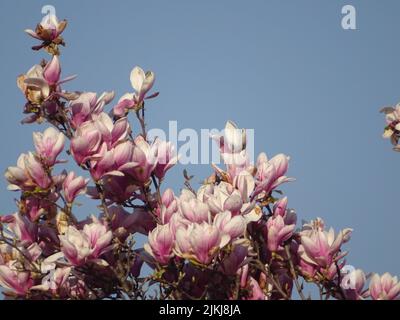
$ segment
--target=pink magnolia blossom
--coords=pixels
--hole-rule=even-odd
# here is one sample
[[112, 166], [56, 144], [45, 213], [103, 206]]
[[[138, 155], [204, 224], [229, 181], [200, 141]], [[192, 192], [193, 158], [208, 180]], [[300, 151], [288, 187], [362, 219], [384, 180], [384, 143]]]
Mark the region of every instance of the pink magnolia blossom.
[[144, 99], [149, 99], [154, 97], [158, 95], [158, 92], [148, 96], [145, 95], [151, 90], [155, 80], [155, 74], [151, 71], [144, 72], [142, 68], [135, 66], [131, 72], [130, 77], [131, 84], [136, 93], [127, 93], [122, 96], [113, 110], [115, 116], [124, 116], [129, 110], [134, 109], [140, 106]]
[[144, 248], [158, 263], [163, 264], [168, 264], [169, 261], [173, 256], [174, 236], [169, 225], [167, 224], [165, 225], [158, 225], [154, 230], [149, 233], [148, 238], [148, 243], [145, 244]]
[[79, 266], [90, 260], [95, 260], [112, 247], [109, 246], [112, 238], [112, 232], [108, 230], [105, 226], [97, 221], [95, 221], [90, 224], [86, 224], [82, 230], [78, 230], [73, 226], [69, 226], [65, 234], [59, 236], [61, 244], [61, 250], [68, 261], [75, 266]]
[[301, 232], [301, 258], [308, 262], [324, 268], [330, 266], [333, 262], [337, 261], [347, 253], [339, 253], [339, 252], [343, 243], [347, 242], [349, 240], [352, 229], [345, 229], [339, 232], [336, 237], [333, 229], [332, 228], [328, 231], [319, 229], [310, 230], [306, 229]]
[[85, 193], [86, 185], [88, 184], [89, 180], [90, 179], [84, 179], [84, 178], [80, 176], [76, 176], [75, 172], [70, 172], [65, 179], [62, 185], [65, 199], [68, 203], [72, 203], [77, 196], [81, 194]]
[[204, 265], [208, 265], [212, 260], [218, 252], [220, 248], [224, 247], [229, 241], [230, 237], [225, 235], [221, 235], [217, 227], [204, 222], [200, 224], [193, 224], [193, 228], [190, 233], [189, 240], [193, 257], [197, 262]]
[[77, 99], [71, 101], [69, 105], [69, 109], [71, 113], [71, 123], [74, 128], [77, 128], [87, 121], [93, 120], [93, 116], [96, 116], [103, 112], [104, 106], [109, 103], [110, 103], [114, 96], [114, 92], [105, 92], [99, 97], [97, 97], [97, 94], [93, 92], [85, 92], [81, 93]]
[[257, 185], [254, 192], [254, 197], [261, 193], [269, 194], [275, 188], [285, 182], [293, 181], [293, 179], [286, 176], [285, 175], [287, 171], [289, 158], [285, 155], [281, 154], [277, 155], [268, 161], [266, 154], [263, 153], [259, 155], [257, 162], [257, 172], [256, 176], [257, 180]]
[[0, 285], [5, 288], [11, 291], [20, 296], [23, 296], [27, 294], [34, 283], [30, 273], [29, 272], [19, 271], [16, 265], [16, 261], [9, 261], [8, 263], [0, 266]]
[[400, 283], [396, 277], [394, 277], [388, 273], [386, 273], [381, 276], [374, 274], [371, 279], [369, 287], [369, 293], [373, 300], [396, 300], [400, 298]]
[[49, 166], [53, 166], [56, 162], [57, 157], [63, 149], [64, 145], [64, 134], [55, 129], [51, 127], [47, 129], [42, 133], [38, 132], [33, 133], [33, 139], [37, 154], [44, 163]]
[[154, 170], [155, 176], [160, 179], [163, 179], [169, 169], [171, 169], [177, 162], [179, 158], [176, 154], [175, 148], [171, 142], [166, 142], [158, 139], [154, 142], [157, 147], [157, 164]]
[[8, 167], [8, 168], [5, 174], [6, 179], [8, 180], [10, 184], [8, 187], [9, 190], [20, 190], [18, 189], [27, 190], [33, 189], [36, 187], [43, 189], [49, 188], [52, 182], [49, 176], [46, 172], [43, 166], [34, 154], [30, 152], [31, 153], [25, 154], [21, 154], [18, 159], [16, 167]]
[[97, 129], [93, 122], [87, 122], [80, 126], [77, 130], [74, 136], [71, 141], [71, 152], [74, 157], [76, 162], [80, 165], [84, 164], [87, 161], [94, 155], [98, 152], [102, 141], [102, 137], [100, 132]]
[[61, 72], [61, 68], [58, 56], [54, 55], [51, 60], [45, 67], [43, 71], [43, 76], [49, 85], [57, 85], [60, 79]]
[[150, 145], [142, 136], [137, 136], [134, 141], [134, 145], [131, 162], [133, 165], [122, 166], [121, 171], [125, 172], [134, 178], [137, 183], [143, 184], [147, 182], [150, 178], [157, 164], [157, 146], [154, 144]]
[[216, 215], [214, 219], [214, 224], [218, 229], [222, 233], [227, 235], [233, 240], [242, 236], [245, 232], [247, 223], [244, 217], [239, 215], [232, 217], [231, 211], [225, 211]]
[[295, 228], [295, 224], [286, 225], [282, 216], [278, 215], [269, 218], [266, 225], [266, 230], [267, 246], [270, 251], [273, 252], [277, 251], [279, 247], [281, 247], [285, 241], [287, 241], [293, 234]]
[[162, 224], [165, 224], [169, 222], [174, 214], [178, 212], [178, 201], [175, 197], [173, 190], [168, 188], [169, 189], [166, 189], [162, 195], [161, 200], [161, 207], [158, 208], [158, 215]]
[[14, 218], [13, 222], [9, 223], [9, 229], [15, 234], [16, 238], [20, 240], [21, 244], [28, 245], [33, 244], [31, 243], [36, 242], [38, 234], [38, 229], [36, 224], [32, 222], [25, 216], [21, 216], [21, 214], [16, 212], [13, 216]]
[[352, 300], [363, 300], [365, 295], [364, 287], [366, 282], [366, 277], [364, 273], [361, 269], [355, 269], [344, 276], [341, 285], [343, 289], [343, 291], [347, 299]]
[[191, 222], [201, 223], [202, 222], [206, 222], [210, 221], [210, 212], [208, 208], [207, 204], [206, 204], [195, 198], [193, 198], [186, 201], [182, 200], [179, 202], [180, 206], [179, 205], [181, 215], [186, 219]]

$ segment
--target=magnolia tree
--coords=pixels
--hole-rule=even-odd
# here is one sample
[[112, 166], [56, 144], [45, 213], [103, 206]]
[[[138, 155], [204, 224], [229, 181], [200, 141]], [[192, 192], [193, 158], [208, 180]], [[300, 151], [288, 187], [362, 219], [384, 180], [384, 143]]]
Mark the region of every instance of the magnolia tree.
[[[27, 73], [18, 77], [18, 85], [26, 99], [23, 123], [46, 123], [50, 125], [44, 132], [33, 132], [34, 151], [21, 154], [16, 165], [8, 168], [5, 175], [11, 190], [19, 193], [16, 213], [1, 216], [0, 241], [0, 281], [6, 298], [23, 299], [218, 299], [261, 300], [311, 298], [304, 290], [304, 282], [314, 284], [319, 290], [320, 299], [398, 299], [400, 294], [400, 282], [389, 274], [366, 274], [360, 269], [349, 268], [344, 259], [347, 253], [342, 247], [350, 240], [351, 228], [338, 231], [326, 227], [323, 220], [319, 218], [298, 227], [295, 210], [288, 208], [288, 200], [277, 188], [293, 179], [286, 176], [289, 158], [282, 153], [269, 159], [263, 152], [254, 164], [250, 163], [246, 148], [246, 131], [238, 129], [233, 122], [228, 122], [222, 135], [212, 137], [217, 141], [225, 168], [213, 166], [210, 175], [198, 190], [192, 188], [188, 174], [184, 174], [184, 188], [179, 195], [163, 184], [165, 175], [179, 160], [172, 144], [157, 138], [150, 141], [145, 122], [145, 101], [158, 95], [152, 91], [155, 78], [154, 73], [135, 66], [130, 75], [133, 92], [125, 94], [106, 112], [114, 97], [114, 92], [97, 93], [63, 90], [62, 85], [74, 77], [61, 78], [60, 47], [65, 45], [61, 35], [67, 24], [49, 13], [35, 29], [25, 31], [40, 42], [33, 50], [44, 50], [50, 54], [49, 60], [33, 66]], [[76, 215], [77, 197], [84, 194], [98, 204], [98, 214], [80, 220]], [[387, 131], [397, 143], [400, 110], [388, 109], [389, 126]], [[61, 155], [64, 150], [85, 177], [62, 169]], [[138, 130], [133, 130], [128, 121], [131, 112], [138, 121]], [[143, 248], [135, 240], [140, 233], [147, 237]]]

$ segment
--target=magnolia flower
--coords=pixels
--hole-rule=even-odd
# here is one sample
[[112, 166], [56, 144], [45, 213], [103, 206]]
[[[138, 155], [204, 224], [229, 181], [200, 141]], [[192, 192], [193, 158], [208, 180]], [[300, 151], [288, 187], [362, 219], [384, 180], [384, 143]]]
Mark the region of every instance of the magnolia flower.
[[65, 200], [69, 203], [71, 204], [78, 195], [85, 193], [86, 185], [88, 184], [89, 180], [90, 179], [84, 179], [84, 178], [80, 176], [76, 176], [75, 172], [70, 172], [65, 179], [62, 186], [64, 194]]
[[263, 192], [266, 194], [268, 194], [274, 189], [281, 184], [287, 182], [293, 181], [295, 179], [286, 177], [285, 174], [287, 173], [289, 157], [280, 153], [268, 161], [266, 155], [263, 153], [259, 155], [257, 162], [257, 171], [256, 175], [257, 181], [253, 196], [254, 197], [258, 195]]
[[29, 190], [34, 189], [37, 187], [43, 189], [49, 188], [52, 182], [42, 165], [34, 155], [35, 154], [31, 153], [25, 154], [21, 154], [18, 159], [16, 167], [8, 167], [5, 173], [6, 178], [10, 184], [8, 187], [9, 190], [20, 190], [18, 189]]
[[146, 183], [150, 179], [151, 175], [157, 164], [157, 147], [155, 144], [149, 145], [147, 141], [141, 136], [137, 136], [134, 141], [134, 145], [131, 162], [133, 165], [122, 166], [120, 170], [125, 172], [132, 176], [137, 182], [142, 184]]
[[64, 146], [64, 134], [60, 132], [52, 127], [48, 127], [43, 133], [38, 132], [34, 132], [33, 135], [34, 144], [38, 155], [43, 162], [47, 165], [51, 167], [56, 163], [56, 158], [61, 152]]
[[[193, 224], [193, 228], [190, 233], [189, 241], [194, 261], [195, 260], [199, 263], [204, 265], [208, 265], [213, 259], [218, 252], [220, 248], [222, 248], [229, 242], [230, 238], [229, 236], [221, 234], [217, 227], [204, 222], [200, 224]], [[178, 240], [178, 233], [177, 238]]]
[[61, 72], [61, 68], [58, 56], [54, 55], [50, 61], [51, 62], [48, 62], [43, 70], [43, 76], [44, 78], [50, 86], [53, 86], [58, 84], [60, 79]]
[[172, 216], [177, 212], [178, 212], [178, 202], [172, 190], [172, 189], [167, 188], [162, 195], [161, 200], [161, 208], [158, 208], [158, 215], [162, 224], [166, 224], [170, 221]]
[[61, 68], [58, 57], [55, 54], [50, 61], [43, 67], [40, 65], [34, 65], [26, 74], [20, 75], [17, 79], [17, 84], [20, 89], [25, 95], [29, 103], [33, 105], [40, 105], [47, 108], [46, 109], [49, 113], [53, 113], [57, 108], [57, 104], [49, 98], [55, 95], [62, 96], [67, 99], [70, 99], [71, 95], [61, 91], [60, 85], [73, 79], [77, 76], [70, 76], [60, 80]]
[[113, 155], [113, 150], [107, 150], [107, 147], [105, 143], [103, 143], [100, 148], [99, 152], [92, 156], [90, 163], [90, 171], [92, 178], [96, 181], [98, 181], [102, 178], [107, 175], [114, 175], [123, 176], [123, 173], [115, 170], [115, 163]]
[[300, 257], [309, 263], [311, 263], [324, 268], [328, 267], [334, 262], [338, 260], [347, 254], [346, 252], [342, 253], [339, 253], [342, 244], [349, 240], [352, 229], [342, 229], [336, 237], [333, 229], [331, 228], [328, 232], [323, 230], [318, 229], [310, 231], [306, 230], [300, 233], [301, 238]]
[[59, 36], [64, 30], [67, 24], [67, 20], [63, 20], [59, 22], [57, 16], [50, 13], [43, 17], [42, 21], [38, 24], [35, 31], [26, 28], [25, 32], [34, 38], [47, 42], [55, 42], [61, 45], [62, 40]]
[[400, 298], [400, 283], [397, 278], [392, 276], [388, 273], [386, 273], [381, 276], [374, 274], [371, 279], [369, 287], [369, 294], [373, 300], [396, 300]]
[[107, 145], [109, 149], [125, 139], [128, 135], [130, 131], [129, 122], [128, 124], [127, 118], [123, 118], [119, 119], [114, 123], [110, 117], [106, 113], [102, 112], [97, 115], [92, 113], [93, 124], [97, 129], [101, 133], [102, 139]]
[[239, 191], [234, 189], [232, 185], [222, 182], [218, 186], [210, 185], [204, 185], [199, 189], [198, 194], [198, 199], [207, 204], [210, 210], [213, 215], [223, 211], [228, 210], [234, 215], [239, 214], [242, 207], [243, 203], [241, 195]]
[[239, 237], [243, 236], [246, 229], [247, 224], [245, 218], [239, 215], [232, 217], [232, 213], [228, 211], [224, 211], [216, 215], [214, 219], [214, 225], [224, 234], [229, 235], [230, 239], [235, 239]]
[[158, 179], [163, 179], [168, 170], [174, 166], [177, 162], [179, 158], [176, 154], [174, 145], [170, 142], [162, 141], [158, 139], [154, 142], [157, 147], [157, 164], [154, 170], [154, 173]]
[[295, 224], [286, 225], [282, 216], [278, 215], [269, 218], [266, 225], [266, 230], [267, 246], [269, 251], [273, 252], [277, 251], [280, 246], [292, 236], [295, 228]]
[[206, 204], [195, 198], [194, 198], [187, 201], [181, 200], [179, 203], [180, 212], [184, 218], [191, 222], [201, 223], [202, 222], [206, 222], [210, 221], [210, 213], [207, 204]]
[[239, 153], [246, 148], [246, 129], [238, 129], [237, 125], [233, 121], [228, 121], [225, 126], [223, 135], [213, 135], [211, 136], [219, 145], [222, 154], [226, 154], [224, 153], [231, 154]]
[[102, 140], [101, 133], [97, 129], [93, 122], [86, 122], [76, 130], [74, 137], [71, 140], [70, 149], [71, 147], [71, 152], [74, 157], [75, 161], [80, 165], [84, 164], [87, 161], [99, 150]]
[[158, 225], [154, 230], [149, 233], [148, 238], [148, 243], [145, 244], [144, 249], [159, 263], [164, 265], [168, 263], [173, 256], [174, 236], [169, 225], [168, 224], [164, 225]]
[[81, 93], [77, 99], [73, 100], [69, 103], [69, 109], [71, 113], [71, 123], [74, 128], [77, 128], [81, 125], [87, 121], [93, 120], [93, 116], [98, 116], [103, 112], [104, 106], [112, 100], [114, 96], [114, 92], [105, 92], [99, 97], [97, 97], [97, 94], [93, 92], [85, 92]]
[[38, 228], [36, 224], [32, 222], [25, 216], [21, 216], [21, 213], [16, 213], [13, 215], [14, 219], [10, 224], [9, 222], [8, 227], [15, 235], [18, 240], [24, 245], [29, 245], [36, 242], [38, 234]]
[[69, 225], [64, 235], [59, 236], [61, 244], [61, 250], [68, 261], [75, 266], [79, 266], [90, 260], [97, 260], [100, 256], [111, 248], [109, 245], [112, 238], [112, 231], [107, 231], [106, 227], [97, 221], [92, 222], [94, 223], [84, 225], [83, 230], [79, 230], [72, 226]]
[[0, 285], [9, 290], [20, 296], [26, 295], [34, 283], [33, 279], [31, 277], [31, 273], [19, 270], [16, 265], [17, 261], [9, 261], [8, 263], [0, 266]]
[[361, 300], [365, 297], [363, 297], [364, 293], [364, 286], [366, 282], [366, 277], [364, 273], [361, 269], [355, 269], [357, 270], [353, 270], [344, 276], [341, 283], [341, 287], [343, 288], [343, 291], [347, 299], [352, 300]]
[[49, 97], [50, 93], [50, 86], [44, 78], [43, 73], [43, 67], [39, 65], [34, 65], [26, 74], [20, 75], [17, 79], [17, 84], [20, 89], [23, 93], [29, 102], [34, 105], [40, 105]]
[[155, 74], [151, 71], [144, 72], [140, 67], [136, 67], [131, 71], [130, 78], [131, 84], [136, 93], [127, 93], [122, 96], [113, 110], [115, 116], [123, 116], [131, 109], [141, 108], [140, 107], [144, 99], [149, 99], [157, 96], [158, 92], [148, 96], [145, 95], [149, 92], [153, 85], [155, 80]]

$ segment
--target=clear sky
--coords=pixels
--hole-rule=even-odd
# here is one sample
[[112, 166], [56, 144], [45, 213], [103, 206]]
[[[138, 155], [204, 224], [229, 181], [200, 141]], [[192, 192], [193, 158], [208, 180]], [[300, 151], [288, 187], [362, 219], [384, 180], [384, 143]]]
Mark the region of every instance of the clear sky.
[[[400, 18], [400, 2], [395, 0], [334, 1], [330, 0], [177, 1], [10, 1], [1, 0], [0, 4], [1, 62], [0, 170], [14, 164], [19, 154], [33, 149], [31, 133], [45, 128], [37, 125], [19, 125], [24, 99], [16, 86], [16, 77], [47, 55], [29, 50], [35, 41], [23, 33], [24, 28], [33, 28], [42, 17], [41, 8], [46, 4], [55, 5], [59, 18], [67, 18], [70, 24], [64, 34], [67, 44], [62, 56], [63, 75], [78, 74], [78, 79], [68, 84], [68, 88], [91, 91], [115, 90], [118, 97], [130, 90], [129, 73], [133, 66], [139, 65], [156, 73], [155, 89], [161, 92], [159, 97], [148, 104], [148, 125], [167, 129], [169, 120], [178, 120], [178, 128], [222, 128], [229, 118], [243, 127], [255, 129], [255, 152], [266, 151], [269, 156], [282, 152], [291, 157], [289, 174], [298, 180], [282, 188], [289, 197], [289, 206], [296, 209], [300, 220], [319, 216], [336, 229], [354, 227], [348, 262], [367, 271], [388, 272], [400, 275], [400, 258], [398, 250], [400, 215], [398, 182], [400, 178], [400, 154], [392, 151], [389, 142], [381, 138], [384, 124], [383, 116], [378, 113], [380, 107], [400, 102]], [[341, 7], [346, 4], [353, 4], [357, 11], [357, 30], [342, 30], [341, 25]], [[15, 209], [13, 200], [17, 195], [6, 190], [4, 178], [0, 183], [0, 213], [12, 213]], [[177, 192], [182, 186], [182, 165], [172, 170], [168, 181]], [[195, 174], [197, 183], [212, 171], [208, 166], [188, 166], [189, 173]], [[83, 199], [82, 214], [91, 214], [94, 208]]]

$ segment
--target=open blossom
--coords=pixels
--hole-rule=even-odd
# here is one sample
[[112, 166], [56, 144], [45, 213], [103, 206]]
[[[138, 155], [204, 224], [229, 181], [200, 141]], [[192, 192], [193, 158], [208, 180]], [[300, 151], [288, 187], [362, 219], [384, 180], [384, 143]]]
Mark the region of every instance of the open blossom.
[[326, 268], [346, 255], [346, 252], [340, 253], [341, 246], [350, 239], [350, 235], [353, 229], [345, 229], [340, 231], [336, 237], [333, 229], [331, 228], [328, 232], [319, 227], [315, 229], [305, 229], [300, 234], [301, 238], [300, 257], [308, 263], [314, 264], [321, 267]]
[[149, 233], [148, 239], [148, 243], [143, 247], [158, 263], [163, 264], [167, 264], [173, 256], [174, 239], [174, 235], [171, 230], [170, 225], [166, 224], [167, 225], [158, 225], [154, 230]]
[[73, 265], [78, 266], [83, 264], [90, 260], [95, 260], [97, 259], [110, 248], [110, 244], [112, 237], [112, 232], [107, 230], [106, 226], [97, 221], [95, 221], [90, 224], [86, 224], [82, 230], [78, 230], [73, 226], [68, 227], [64, 235], [59, 236], [61, 244], [61, 250], [68, 261]]
[[210, 185], [205, 185], [200, 188], [198, 194], [198, 198], [208, 205], [210, 210], [213, 215], [226, 210], [230, 211], [235, 215], [239, 214], [241, 210], [243, 205], [243, 201], [240, 192], [231, 185], [222, 181], [218, 186]]
[[50, 41], [50, 42], [54, 41], [60, 43], [63, 41], [59, 36], [64, 30], [67, 24], [66, 20], [59, 21], [56, 15], [50, 13], [43, 17], [42, 21], [36, 27], [35, 31], [28, 29], [24, 31], [34, 38], [47, 42]]
[[141, 184], [146, 183], [150, 179], [151, 175], [157, 164], [157, 146], [154, 144], [151, 145], [140, 135], [134, 139], [134, 146], [131, 161], [131, 163], [136, 165], [121, 168], [121, 170], [125, 172], [134, 178], [136, 182]]
[[33, 243], [36, 242], [38, 234], [38, 229], [36, 223], [32, 222], [25, 216], [23, 216], [19, 213], [15, 213], [13, 216], [13, 222], [8, 225], [10, 230], [13, 232], [18, 240], [22, 243], [20, 244], [29, 245]]
[[213, 259], [218, 252], [220, 248], [224, 247], [229, 241], [230, 237], [221, 233], [216, 226], [204, 222], [200, 224], [195, 223], [189, 226], [187, 230], [179, 229], [176, 234], [177, 254], [183, 257], [186, 257], [199, 263], [207, 266]]
[[43, 67], [40, 65], [35, 65], [29, 69], [27, 73], [19, 76], [17, 79], [17, 84], [20, 89], [31, 104], [38, 105], [42, 104], [50, 95], [50, 86], [44, 78], [43, 73]]
[[25, 271], [19, 271], [16, 265], [18, 263], [15, 261], [10, 261], [6, 264], [0, 265], [0, 285], [18, 295], [22, 296], [26, 295], [31, 287], [33, 286], [34, 282], [32, 278], [30, 273]]
[[105, 171], [105, 163], [109, 168], [114, 164], [113, 152], [113, 148], [119, 143], [126, 138], [130, 130], [126, 118], [120, 119], [114, 123], [108, 115], [102, 112], [97, 116], [92, 115], [92, 120], [87, 121], [80, 125], [76, 131], [74, 136], [71, 141], [71, 151], [77, 163], [81, 165], [92, 159], [95, 165], [97, 162], [104, 161], [101, 165], [101, 170]]
[[[251, 184], [247, 184], [246, 182], [240, 182], [240, 187], [243, 187], [242, 191], [237, 189], [232, 185], [226, 182], [222, 182], [217, 185], [205, 185], [200, 188], [197, 193], [197, 198], [208, 206], [212, 216], [214, 216], [220, 212], [226, 211], [230, 211], [233, 216], [237, 215], [241, 215], [249, 222], [253, 222], [258, 221], [261, 217], [261, 210], [257, 207], [255, 201], [251, 202], [248, 197], [249, 193], [247, 187], [251, 188]], [[244, 176], [244, 172], [238, 176], [240, 176], [240, 177]]]
[[355, 269], [350, 272], [343, 277], [341, 285], [343, 289], [343, 292], [348, 300], [360, 300], [364, 299], [365, 293], [364, 288], [366, 281], [366, 277], [364, 273], [361, 269]]
[[45, 163], [49, 166], [53, 166], [56, 162], [56, 158], [61, 152], [64, 146], [64, 134], [53, 128], [49, 127], [42, 133], [38, 132], [34, 132], [33, 135], [34, 144], [36, 149], [37, 154], [42, 160]]
[[42, 65], [35, 65], [25, 74], [20, 75], [17, 79], [17, 85], [24, 94], [30, 104], [38, 106], [36, 105], [46, 106], [49, 112], [50, 111], [57, 108], [56, 103], [52, 102], [50, 98], [56, 95], [68, 97], [67, 93], [61, 91], [60, 85], [75, 78], [75, 76], [70, 76], [60, 80], [61, 68], [58, 56], [53, 56], [51, 60], [43, 67]]
[[80, 194], [84, 193], [87, 185], [89, 181], [89, 179], [84, 179], [84, 178], [80, 176], [76, 176], [75, 172], [70, 172], [65, 179], [62, 186], [63, 188], [64, 196], [67, 203], [72, 203], [76, 197]]
[[74, 157], [76, 162], [81, 165], [90, 159], [90, 157], [97, 153], [101, 143], [101, 133], [97, 129], [93, 122], [88, 122], [79, 127], [71, 141], [71, 152]]
[[293, 181], [293, 178], [289, 178], [285, 175], [288, 169], [288, 165], [289, 157], [283, 154], [279, 154], [268, 160], [266, 155], [263, 153], [259, 155], [257, 162], [257, 172], [256, 176], [257, 180], [257, 185], [254, 192], [254, 196], [255, 196], [263, 192], [266, 194], [268, 194], [274, 189], [283, 183]]
[[228, 235], [233, 240], [239, 237], [243, 236], [246, 229], [247, 222], [243, 216], [239, 215], [232, 217], [232, 213], [228, 211], [224, 211], [216, 215], [214, 219], [214, 225], [219, 229], [221, 233]]
[[136, 93], [127, 93], [122, 96], [113, 110], [115, 116], [123, 116], [131, 109], [135, 109], [141, 106], [144, 99], [149, 99], [154, 97], [158, 95], [158, 93], [146, 96], [151, 89], [153, 85], [155, 80], [155, 74], [151, 71], [144, 72], [140, 67], [136, 66], [131, 72], [130, 77], [131, 84]]
[[124, 140], [128, 135], [130, 131], [130, 127], [127, 118], [123, 118], [119, 119], [114, 123], [107, 113], [102, 112], [97, 115], [92, 114], [93, 124], [101, 134], [102, 140], [106, 143], [108, 148], [114, 147], [116, 144]]
[[207, 204], [206, 204], [195, 198], [190, 199], [186, 200], [181, 200], [180, 203], [180, 212], [183, 218], [184, 218], [191, 222], [201, 223], [202, 222], [206, 222], [210, 221], [210, 213]]
[[46, 172], [42, 165], [32, 152], [27, 154], [21, 154], [17, 162], [17, 166], [13, 167], [8, 167], [5, 174], [6, 178], [10, 184], [8, 187], [11, 190], [29, 190], [38, 187], [42, 189], [46, 189], [50, 186], [52, 182], [49, 176]]
[[388, 273], [386, 273], [381, 276], [377, 274], [373, 275], [370, 281], [369, 289], [369, 293], [372, 299], [377, 300], [395, 300], [400, 298], [400, 283], [397, 278], [392, 276]]
[[69, 105], [69, 109], [71, 113], [71, 123], [74, 128], [77, 128], [81, 125], [87, 121], [93, 120], [93, 116], [96, 116], [102, 113], [105, 105], [110, 103], [114, 96], [114, 92], [105, 92], [98, 97], [96, 93], [92, 92], [82, 92], [77, 99], [71, 101]]

